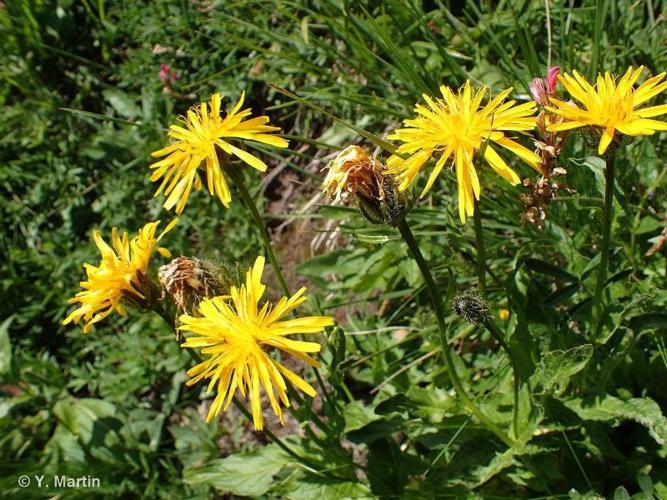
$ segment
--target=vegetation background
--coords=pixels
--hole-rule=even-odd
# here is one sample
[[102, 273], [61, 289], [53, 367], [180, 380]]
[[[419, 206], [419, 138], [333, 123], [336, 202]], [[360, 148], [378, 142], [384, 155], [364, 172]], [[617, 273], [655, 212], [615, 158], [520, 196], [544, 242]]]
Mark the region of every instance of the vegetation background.
[[[439, 353], [435, 323], [419, 273], [394, 229], [370, 225], [349, 209], [330, 207], [319, 192], [321, 169], [336, 151], [353, 142], [370, 146], [340, 120], [382, 136], [400, 124], [424, 92], [434, 96], [440, 83], [458, 87], [467, 77], [528, 99], [528, 83], [552, 65], [594, 76], [599, 69], [622, 74], [629, 65], [645, 65], [651, 75], [667, 70], [666, 3], [660, 0], [480, 1], [251, 1], [12, 0], [0, 2], [0, 289], [0, 491], [9, 496], [201, 498], [217, 495], [300, 498], [423, 497], [667, 498], [666, 279], [665, 251], [645, 254], [665, 234], [667, 150], [664, 134], [636, 141], [620, 151], [606, 336], [594, 349], [586, 334], [600, 226], [602, 166], [580, 139], [571, 139], [562, 157], [571, 193], [561, 192], [551, 204], [544, 230], [521, 222], [523, 186], [511, 187], [484, 172], [482, 210], [491, 279], [487, 299], [492, 315], [509, 308], [510, 320], [498, 321], [521, 362], [522, 378], [533, 394], [522, 391], [521, 427], [527, 437], [521, 449], [508, 449], [467, 417], [454, 398]], [[330, 421], [333, 434], [311, 438], [297, 420], [268, 424], [308, 461], [297, 462], [251, 428], [235, 410], [208, 426], [204, 422], [207, 396], [201, 387], [184, 387], [189, 358], [175, 342], [172, 328], [155, 315], [132, 313], [126, 318], [110, 317], [90, 335], [60, 325], [83, 274], [82, 263], [98, 259], [90, 237], [92, 228], [136, 230], [149, 220], [170, 220], [148, 179], [151, 152], [166, 144], [166, 127], [188, 108], [218, 90], [234, 101], [244, 89], [255, 114], [268, 114], [291, 140], [290, 151], [266, 150], [263, 156], [271, 168], [265, 177], [245, 169], [246, 179], [268, 212], [274, 239], [292, 285], [308, 284], [312, 307], [335, 315], [341, 326], [324, 339], [322, 357], [328, 397], [313, 404]], [[454, 176], [446, 176], [409, 217], [447, 299], [476, 285], [474, 231], [458, 222]], [[203, 192], [192, 196], [182, 220], [165, 242], [173, 253], [202, 257], [244, 270], [263, 248], [240, 202], [226, 210]], [[449, 327], [462, 360], [457, 370], [486, 412], [507, 427], [511, 417], [512, 374], [506, 357], [483, 331], [457, 318], [450, 308]], [[19, 489], [16, 478], [23, 474], [101, 477], [101, 487], [95, 490]], [[158, 75], [165, 63], [172, 72], [166, 83]], [[296, 101], [277, 90], [285, 88], [301, 97]], [[522, 178], [535, 174], [520, 166]]]

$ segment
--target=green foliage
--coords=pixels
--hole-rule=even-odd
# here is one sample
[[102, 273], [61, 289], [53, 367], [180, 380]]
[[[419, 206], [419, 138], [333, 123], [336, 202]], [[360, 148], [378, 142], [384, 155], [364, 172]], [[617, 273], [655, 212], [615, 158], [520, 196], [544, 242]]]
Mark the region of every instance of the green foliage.
[[[483, 327], [466, 324], [450, 307], [454, 294], [477, 286], [473, 224], [459, 225], [454, 176], [445, 174], [407, 217], [446, 303], [448, 332], [457, 353], [455, 369], [475, 403], [516, 441], [509, 448], [473, 418], [452, 389], [424, 280], [396, 229], [371, 225], [351, 209], [321, 205], [316, 199], [324, 157], [351, 143], [362, 144], [385, 160], [394, 147], [385, 136], [409, 116], [423, 93], [436, 95], [441, 84], [457, 87], [467, 78], [488, 85], [493, 93], [513, 85], [518, 100], [529, 99], [528, 83], [552, 64], [589, 74], [643, 64], [652, 75], [667, 69], [663, 2], [585, 0], [580, 2], [482, 1], [237, 1], [227, 2], [18, 0], [0, 3], [0, 166], [0, 407], [0, 488], [12, 496], [206, 498], [223, 495], [296, 498], [516, 498], [520, 497], [645, 499], [667, 497], [667, 392], [664, 381], [667, 364], [667, 282], [664, 250], [647, 255], [665, 228], [667, 151], [664, 133], [635, 140], [618, 150], [610, 262], [599, 336], [591, 332], [591, 304], [600, 257], [605, 162], [578, 137], [570, 137], [559, 159], [570, 192], [560, 190], [550, 205], [543, 231], [521, 222], [523, 186], [511, 187], [482, 167], [482, 214], [487, 260], [487, 304], [516, 365], [521, 388], [516, 394], [511, 360]], [[81, 263], [99, 259], [89, 233], [98, 227], [107, 238], [114, 226], [133, 232], [149, 220], [171, 221], [149, 179], [150, 152], [165, 146], [167, 127], [192, 104], [206, 99], [217, 90], [233, 101], [245, 90], [253, 112], [267, 114], [291, 140], [289, 151], [261, 150], [270, 168], [267, 178], [244, 168], [252, 193], [263, 199], [276, 240], [292, 285], [307, 283], [312, 314], [335, 314], [339, 326], [327, 334], [321, 356], [325, 395], [312, 408], [327, 422], [326, 429], [313, 427], [310, 410], [298, 404], [293, 426], [269, 425], [296, 456], [285, 451], [264, 434], [252, 433], [238, 412], [206, 425], [205, 387], [184, 385], [192, 362], [174, 340], [173, 327], [152, 313], [109, 317], [89, 335], [61, 324], [84, 273]], [[261, 240], [237, 195], [228, 210], [203, 191], [192, 195], [179, 224], [164, 242], [174, 255], [196, 256], [227, 265], [234, 279], [261, 251]], [[57, 475], [101, 477], [99, 489], [19, 488], [19, 475]], [[180, 75], [165, 92], [157, 71], [166, 63]], [[497, 320], [501, 308], [511, 311], [509, 320]], [[517, 165], [521, 177], [536, 178], [535, 174]]]

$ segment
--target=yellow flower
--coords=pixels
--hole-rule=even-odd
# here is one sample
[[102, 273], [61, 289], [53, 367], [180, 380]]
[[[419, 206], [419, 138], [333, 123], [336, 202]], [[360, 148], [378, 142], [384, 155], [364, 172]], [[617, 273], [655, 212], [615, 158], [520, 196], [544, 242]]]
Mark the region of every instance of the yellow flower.
[[[487, 90], [483, 87], [474, 93], [469, 81], [456, 93], [446, 86], [440, 86], [443, 99], [422, 95], [428, 106], [417, 104], [415, 110], [417, 117], [403, 121], [406, 127], [395, 131], [389, 138], [404, 142], [387, 162], [388, 172], [398, 176], [400, 181], [399, 190], [404, 191], [411, 185], [424, 164], [433, 155], [440, 155], [420, 196], [428, 192], [450, 157], [457, 173], [459, 213], [462, 224], [474, 211], [473, 195], [478, 200], [481, 189], [474, 163], [474, 154], [483, 149], [484, 158], [499, 175], [514, 185], [519, 183], [519, 177], [506, 163], [492, 146], [492, 142], [510, 151], [539, 172], [540, 157], [504, 135], [504, 131], [528, 131], [535, 127], [534, 111], [537, 105], [532, 101], [518, 106], [514, 100], [505, 102], [505, 98], [512, 92], [512, 88], [502, 91], [484, 106], [480, 106]], [[400, 155], [410, 155], [404, 160]]]
[[616, 131], [628, 136], [651, 135], [658, 131], [667, 131], [667, 123], [650, 119], [667, 113], [667, 104], [638, 109], [637, 107], [667, 89], [667, 82], [660, 83], [665, 77], [665, 72], [651, 78], [635, 89], [634, 85], [645, 67], [641, 66], [634, 70], [631, 66], [617, 84], [614, 77], [608, 71], [603, 75], [599, 74], [595, 86], [590, 85], [578, 72], [573, 71], [573, 76], [566, 74], [558, 77], [571, 96], [583, 105], [583, 109], [571, 104], [551, 97], [551, 102], [556, 106], [545, 108], [553, 113], [563, 117], [566, 121], [548, 127], [549, 131], [554, 132], [588, 126], [599, 127], [601, 134], [598, 150], [599, 155], [604, 154], [612, 140]]
[[498, 312], [498, 316], [500, 320], [505, 321], [509, 319], [510, 315], [510, 311], [507, 309], [500, 309]]
[[[82, 304], [61, 322], [65, 325], [71, 323], [77, 323], [83, 318], [86, 323], [83, 329], [83, 333], [89, 333], [93, 325], [106, 317], [114, 310], [121, 315], [127, 314], [120, 300], [124, 298], [142, 300], [147, 299], [143, 293], [146, 283], [146, 276], [151, 256], [161, 238], [174, 227], [177, 222], [175, 218], [156, 239], [155, 235], [159, 221], [151, 222], [145, 225], [131, 241], [125, 231], [121, 237], [116, 226], [112, 230], [112, 248], [103, 239], [98, 230], [93, 231], [93, 239], [101, 254], [102, 259], [98, 267], [84, 262], [88, 280], [79, 283], [83, 289], [67, 302]], [[169, 257], [171, 253], [166, 249], [158, 246], [157, 251], [164, 256]]]
[[201, 164], [205, 161], [207, 187], [211, 195], [216, 195], [226, 208], [231, 200], [229, 189], [218, 160], [216, 146], [227, 154], [236, 156], [246, 163], [263, 173], [267, 168], [266, 164], [258, 158], [230, 143], [229, 139], [249, 140], [277, 147], [287, 147], [288, 141], [271, 134], [280, 128], [268, 125], [269, 119], [266, 115], [242, 121], [251, 114], [250, 108], [239, 111], [244, 101], [244, 92], [232, 110], [222, 119], [221, 114], [222, 94], [216, 93], [211, 98], [210, 104], [203, 103], [190, 109], [182, 120], [185, 127], [174, 125], [170, 127], [168, 135], [173, 140], [171, 145], [152, 153], [153, 157], [167, 157], [151, 165], [155, 170], [151, 176], [153, 182], [162, 178], [162, 183], [154, 196], [160, 195], [163, 191], [167, 199], [163, 206], [168, 210], [176, 206], [176, 213], [182, 213], [193, 185], [198, 191], [202, 188], [198, 170]]
[[314, 388], [300, 377], [271, 357], [267, 351], [271, 349], [277, 349], [295, 357], [309, 365], [316, 367], [320, 364], [306, 353], [320, 352], [319, 343], [289, 339], [288, 335], [319, 333], [326, 327], [333, 324], [333, 318], [326, 316], [313, 316], [281, 320], [286, 315], [305, 301], [305, 287], [289, 298], [283, 297], [274, 305], [269, 302], [258, 304], [266, 288], [261, 282], [265, 260], [260, 256], [246, 274], [246, 282], [239, 288], [231, 287], [230, 296], [220, 296], [203, 300], [199, 306], [200, 317], [181, 315], [179, 330], [194, 333], [181, 346], [199, 349], [209, 358], [190, 369], [187, 374], [192, 377], [186, 384], [192, 385], [203, 379], [210, 379], [208, 387], [209, 392], [217, 385], [217, 394], [210, 407], [207, 417], [208, 423], [222, 411], [227, 410], [236, 391], [250, 399], [254, 426], [257, 431], [263, 428], [260, 388], [265, 392], [275, 414], [284, 422], [280, 403], [286, 407], [290, 404], [287, 396], [285, 379], [313, 398], [316, 393]]

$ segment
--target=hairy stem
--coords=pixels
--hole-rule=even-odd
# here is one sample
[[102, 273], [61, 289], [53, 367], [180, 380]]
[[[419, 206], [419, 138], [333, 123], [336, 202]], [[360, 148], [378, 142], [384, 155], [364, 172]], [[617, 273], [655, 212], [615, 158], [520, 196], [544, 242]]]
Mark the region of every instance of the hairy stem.
[[254, 223], [259, 231], [274, 272], [285, 295], [289, 296], [290, 292], [273, 248], [270, 237], [262, 216], [259, 211], [246, 186], [242, 176], [226, 159], [221, 156], [220, 162], [225, 172], [231, 179], [236, 186], [244, 203], [250, 212]]
[[421, 272], [430, 295], [433, 308], [437, 318], [445, 363], [454, 389], [468, 411], [477, 418], [479, 422], [509, 446], [513, 445], [514, 441], [488, 418], [467, 394], [459, 378], [454, 365], [452, 352], [449, 342], [445, 321], [445, 314], [441, 294], [432, 277], [429, 267], [420, 250], [417, 242], [405, 219], [401, 217], [394, 221], [398, 229], [409, 248]]
[[609, 257], [613, 208], [614, 167], [613, 151], [609, 151], [606, 159], [604, 205], [602, 223], [602, 240], [600, 261], [594, 295], [593, 308], [593, 334], [597, 335], [602, 317], [602, 293], [607, 276], [607, 272]]
[[506, 342], [502, 333], [494, 322], [488, 317], [484, 323], [487, 329], [497, 342], [498, 342], [505, 352], [510, 361], [513, 373], [514, 397], [513, 420], [512, 418], [514, 439], [518, 439], [518, 421], [520, 380], [518, 374], [517, 365], [509, 346]]
[[474, 202], [474, 224], [477, 256], [476, 267], [477, 271], [479, 292], [483, 295], [486, 293], [486, 277], [485, 260], [486, 260], [481, 214], [479, 205], [479, 201], [475, 199]]

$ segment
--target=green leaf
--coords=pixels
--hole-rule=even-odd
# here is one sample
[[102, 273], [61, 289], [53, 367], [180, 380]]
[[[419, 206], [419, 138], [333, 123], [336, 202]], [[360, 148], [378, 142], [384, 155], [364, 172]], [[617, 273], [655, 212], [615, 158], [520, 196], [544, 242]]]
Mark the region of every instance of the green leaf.
[[592, 355], [593, 351], [593, 346], [589, 344], [584, 345], [575, 347], [565, 351], [559, 350], [549, 352], [542, 358], [533, 375], [531, 381], [536, 394], [544, 394], [552, 391], [559, 395], [566, 389], [571, 377], [580, 371], [585, 367]]
[[10, 338], [9, 335], [9, 328], [15, 316], [13, 315], [5, 319], [0, 326], [0, 374], [6, 374], [10, 372], [11, 368], [12, 351]]
[[655, 328], [664, 330], [667, 324], [667, 313], [652, 312], [633, 317], [630, 321], [630, 328], [637, 333], [641, 332], [642, 330]]
[[348, 433], [352, 431], [360, 429], [368, 424], [381, 418], [381, 417], [375, 414], [373, 408], [367, 406], [361, 401], [354, 401], [354, 402], [347, 404], [343, 410], [345, 422], [344, 432]]
[[204, 483], [229, 494], [254, 497], [266, 494], [273, 484], [273, 477], [277, 474], [286, 466], [290, 464], [290, 459], [280, 448], [272, 444], [254, 450], [248, 453], [235, 454], [228, 457], [210, 462], [205, 467], [185, 469], [183, 475], [185, 483], [195, 485]]
[[472, 483], [467, 483], [467, 486], [471, 488], [475, 488], [480, 486], [505, 469], [518, 463], [515, 458], [515, 451], [512, 447], [501, 453], [497, 453], [490, 463], [484, 466], [478, 467], [471, 472], [474, 479]]
[[630, 497], [629, 493], [625, 487], [621, 486], [620, 486], [615, 490], [613, 500], [630, 500], [631, 497]]
[[667, 444], [667, 420], [662, 413], [660, 408], [656, 402], [649, 398], [633, 398], [625, 400], [608, 395], [594, 400], [586, 400], [579, 398], [564, 401], [565, 406], [572, 410], [582, 419], [596, 421], [611, 421], [634, 420], [645, 426], [649, 431], [650, 435], [661, 445]]
[[105, 430], [109, 430], [109, 425], [101, 420], [109, 417], [113, 417], [116, 413], [116, 407], [111, 403], [100, 399], [88, 398], [78, 399], [70, 397], [57, 402], [53, 409], [54, 414], [62, 424], [84, 444], [89, 444], [95, 438], [103, 434]]
[[105, 89], [102, 93], [105, 98], [118, 114], [123, 117], [129, 119], [136, 118], [140, 116], [142, 112], [140, 108], [130, 95], [118, 89]]
[[531, 270], [539, 273], [552, 276], [560, 280], [571, 282], [579, 281], [575, 276], [562, 269], [562, 268], [541, 260], [533, 258], [529, 258], [525, 260], [525, 266]]
[[329, 478], [320, 478], [310, 475], [303, 475], [292, 479], [286, 486], [284, 492], [284, 496], [288, 498], [308, 500], [309, 499], [317, 500], [324, 499], [340, 500], [347, 499], [364, 499], [375, 498], [372, 494], [368, 486], [360, 482], [354, 481], [339, 481]]

